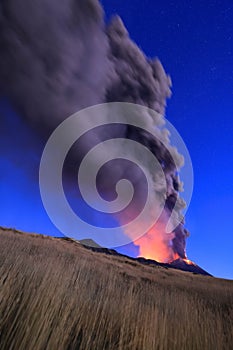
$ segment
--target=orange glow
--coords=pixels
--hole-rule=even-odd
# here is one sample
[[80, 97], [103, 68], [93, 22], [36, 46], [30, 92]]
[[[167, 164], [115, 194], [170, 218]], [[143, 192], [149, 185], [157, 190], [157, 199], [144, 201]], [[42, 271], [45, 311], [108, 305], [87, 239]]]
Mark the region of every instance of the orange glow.
[[196, 266], [196, 264], [190, 260], [188, 259], [183, 259], [183, 261], [189, 265], [193, 265]]
[[180, 255], [179, 257], [178, 253], [174, 253], [174, 260], [172, 261], [180, 259]]
[[[174, 237], [175, 239], [175, 232], [167, 233], [166, 229], [169, 218], [168, 214], [164, 211], [163, 211], [155, 225], [145, 234], [139, 238], [135, 239], [130, 233], [131, 232], [126, 232], [127, 235], [132, 238], [135, 245], [139, 247], [139, 252], [137, 257], [145, 257], [143, 258], [154, 260], [158, 262], [165, 263], [170, 263], [176, 260], [182, 260], [186, 263], [190, 265], [196, 265], [192, 261], [188, 260], [186, 256], [184, 260], [177, 252], [174, 251], [173, 242]], [[122, 222], [125, 224], [125, 221]]]
[[139, 254], [138, 256], [158, 261], [159, 262], [168, 263], [173, 261], [177, 258], [177, 254], [173, 250], [172, 240], [174, 237], [174, 233], [165, 233], [165, 225], [162, 223], [156, 223], [149, 232], [140, 238], [135, 241], [135, 245], [139, 246]]

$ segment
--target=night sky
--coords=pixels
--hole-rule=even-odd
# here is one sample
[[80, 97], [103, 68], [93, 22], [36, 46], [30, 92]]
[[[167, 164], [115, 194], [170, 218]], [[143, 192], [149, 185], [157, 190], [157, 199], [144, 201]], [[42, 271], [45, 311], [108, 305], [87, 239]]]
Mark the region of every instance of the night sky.
[[[232, 184], [233, 174], [233, 121], [233, 4], [231, 0], [207, 1], [181, 1], [164, 0], [155, 4], [154, 0], [135, 1], [103, 0], [107, 21], [115, 12], [121, 16], [132, 38], [149, 57], [158, 56], [173, 81], [173, 96], [168, 102], [166, 117], [176, 128], [184, 140], [192, 158], [194, 173], [194, 189], [192, 201], [186, 216], [186, 224], [191, 234], [187, 242], [188, 257], [213, 275], [233, 279], [233, 256], [232, 252], [233, 242], [233, 188]], [[39, 190], [34, 172], [27, 167], [27, 163], [38, 164], [42, 144], [38, 146], [35, 134], [31, 136], [32, 147], [29, 151], [24, 140], [32, 134], [25, 123], [19, 136], [17, 126], [21, 121], [9, 102], [2, 97], [0, 105], [0, 113], [8, 122], [4, 124], [0, 144], [1, 167], [0, 180], [1, 205], [0, 225], [36, 232], [58, 235], [57, 231], [43, 210], [39, 194]]]
[[202, 266], [215, 275], [224, 277], [233, 278], [233, 222], [232, 218], [233, 202], [233, 102], [233, 1], [186, 1], [182, 0], [178, 1], [166, 0], [157, 3], [151, 0], [127, 2], [108, 0], [102, 2], [108, 17], [117, 12], [126, 24], [132, 38], [143, 50], [150, 57], [158, 56], [162, 62], [167, 72], [171, 75], [173, 83], [173, 95], [168, 104], [166, 117], [177, 128], [188, 148], [192, 159], [194, 170], [194, 189], [192, 201], [186, 216], [186, 223], [191, 235], [187, 242], [188, 256]]

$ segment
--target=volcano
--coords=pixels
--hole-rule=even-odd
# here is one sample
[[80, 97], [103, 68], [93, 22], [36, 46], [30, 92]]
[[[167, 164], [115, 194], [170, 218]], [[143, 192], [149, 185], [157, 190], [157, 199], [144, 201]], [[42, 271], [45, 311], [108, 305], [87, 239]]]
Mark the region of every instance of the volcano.
[[[119, 254], [115, 251], [97, 247], [91, 248], [71, 239], [57, 238], [35, 234], [28, 234], [14, 230], [0, 228], [0, 350], [15, 349], [19, 350], [32, 349], [78, 349], [82, 350], [97, 349], [167, 349], [171, 350], [182, 349], [231, 349], [233, 340], [232, 326], [233, 304], [233, 282], [202, 275], [207, 273], [189, 261], [177, 260], [170, 264], [164, 264], [142, 258], [132, 259]], [[177, 269], [187, 270], [196, 273], [185, 272]], [[85, 240], [85, 244], [94, 243]]]
[[[145, 265], [156, 266], [158, 266], [169, 269], [171, 268], [189, 272], [196, 274], [204, 275], [208, 276], [212, 276], [212, 275], [190, 260], [186, 259], [183, 259], [179, 257], [173, 261], [169, 263], [162, 263], [151, 259], [147, 259], [143, 257], [134, 258], [121, 254], [119, 254], [116, 250], [112, 249], [109, 249], [101, 247], [95, 242], [92, 240], [81, 240], [80, 243], [84, 245], [84, 247], [98, 253], [98, 252], [101, 253], [111, 255], [121, 256], [131, 260], [133, 260]], [[72, 242], [79, 242], [68, 238], [61, 238]]]

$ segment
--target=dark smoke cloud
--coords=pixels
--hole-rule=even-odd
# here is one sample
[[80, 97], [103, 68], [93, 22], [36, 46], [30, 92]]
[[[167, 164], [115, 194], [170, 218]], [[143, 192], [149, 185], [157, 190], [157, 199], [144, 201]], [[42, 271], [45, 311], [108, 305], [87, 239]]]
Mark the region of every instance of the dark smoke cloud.
[[48, 127], [54, 128], [64, 119], [79, 109], [102, 102], [105, 94], [111, 62], [107, 58], [108, 42], [104, 29], [102, 9], [96, 0], [68, 0], [60, 2], [53, 0], [22, 0], [19, 7], [17, 0], [3, 0], [0, 4], [0, 90], [2, 94], [9, 95], [27, 118], [36, 124], [43, 124]]
[[111, 84], [107, 92], [107, 101], [123, 101], [137, 103], [151, 108], [155, 110], [160, 114], [164, 114], [165, 110], [166, 100], [171, 94], [170, 88], [171, 84], [171, 80], [169, 76], [167, 76], [158, 58], [152, 61], [147, 58], [135, 43], [131, 40], [125, 27], [122, 21], [119, 17], [114, 17], [107, 29], [107, 32], [111, 51], [110, 58], [114, 65], [115, 76], [113, 75]]
[[[9, 97], [21, 113], [35, 127], [48, 134], [67, 117], [85, 107], [100, 103], [113, 101], [137, 103], [152, 108], [162, 115], [165, 113], [166, 100], [171, 94], [171, 79], [166, 74], [159, 60], [149, 60], [131, 39], [120, 18], [116, 16], [107, 27], [104, 25], [102, 8], [97, 0], [67, 0], [59, 2], [52, 0], [20, 0], [20, 6], [17, 0], [1, 0], [0, 5], [0, 94]], [[176, 202], [181, 185], [176, 174], [177, 168], [172, 158], [175, 158], [177, 163], [182, 165], [182, 157], [168, 144], [166, 148], [162, 143], [146, 132], [132, 127], [119, 126], [108, 132], [108, 136], [124, 137], [139, 141], [148, 147], [156, 155], [164, 169], [168, 186], [166, 204], [167, 211], [171, 212]], [[185, 242], [187, 233], [182, 223], [176, 228], [173, 243], [174, 249], [181, 257], [185, 257]], [[134, 184], [140, 188], [141, 177], [136, 174], [132, 175], [129, 168], [122, 166], [115, 172], [112, 181], [116, 181], [125, 172], [130, 173]], [[95, 136], [96, 142], [105, 138], [100, 132]], [[181, 217], [180, 208], [176, 215]], [[105, 180], [103, 186], [110, 186]], [[153, 125], [159, 126], [161, 121], [159, 121]], [[93, 135], [89, 139], [92, 146]]]

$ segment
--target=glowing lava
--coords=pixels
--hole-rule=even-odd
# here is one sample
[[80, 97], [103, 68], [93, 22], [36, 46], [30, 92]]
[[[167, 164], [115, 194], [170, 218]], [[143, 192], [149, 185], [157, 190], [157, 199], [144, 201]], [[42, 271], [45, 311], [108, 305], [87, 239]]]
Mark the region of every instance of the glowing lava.
[[196, 264], [190, 260], [188, 259], [182, 259], [185, 263], [189, 265], [193, 265], [196, 266]]
[[189, 259], [180, 257], [178, 253], [174, 251], [172, 241], [175, 235], [174, 233], [165, 233], [165, 227], [164, 223], [160, 222], [159, 224], [158, 221], [154, 227], [146, 234], [140, 238], [133, 242], [139, 247], [139, 252], [138, 257], [145, 257], [143, 258], [154, 260], [158, 262], [165, 263], [171, 263], [176, 260], [180, 260], [189, 265], [197, 266], [196, 264]]
[[173, 261], [177, 259], [177, 253], [174, 252], [173, 247], [172, 241], [174, 237], [174, 233], [166, 233], [164, 223], [156, 223], [156, 225], [146, 234], [134, 242], [135, 245], [139, 246], [139, 252], [138, 257], [143, 257], [149, 259], [155, 260], [159, 262], [168, 263]]

